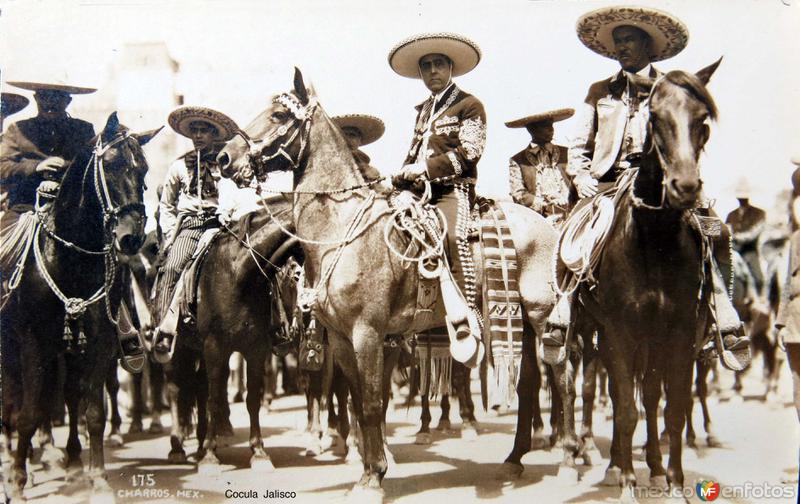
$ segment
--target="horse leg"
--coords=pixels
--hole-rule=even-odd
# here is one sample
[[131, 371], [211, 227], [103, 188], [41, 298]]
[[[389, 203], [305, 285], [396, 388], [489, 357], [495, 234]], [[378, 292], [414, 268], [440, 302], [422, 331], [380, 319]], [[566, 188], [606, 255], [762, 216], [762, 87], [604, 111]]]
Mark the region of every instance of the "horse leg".
[[196, 459], [198, 460], [202, 459], [204, 455], [203, 448], [207, 434], [209, 421], [208, 408], [209, 389], [207, 373], [205, 363], [201, 361], [201, 364], [196, 374], [196, 379], [195, 398], [197, 410], [197, 427], [196, 432], [197, 436], [198, 448]]
[[387, 460], [387, 466], [396, 464], [394, 458], [389, 448], [387, 439], [386, 418], [391, 395], [392, 376], [400, 357], [400, 348], [384, 348], [383, 386], [382, 389], [382, 414], [381, 429], [384, 452]]
[[542, 376], [541, 369], [537, 362], [532, 367], [532, 392], [531, 396], [532, 404], [532, 425], [533, 433], [531, 439], [531, 450], [545, 450], [548, 446], [548, 441], [544, 433], [544, 425], [541, 412], [540, 392], [542, 387]]
[[517, 386], [518, 405], [516, 433], [512, 450], [501, 467], [499, 477], [504, 480], [510, 480], [519, 478], [524, 468], [520, 459], [530, 450], [533, 407], [532, 399], [535, 373], [534, 369], [537, 365], [535, 353], [535, 338], [529, 326], [525, 324], [523, 337], [520, 376]]
[[[439, 421], [434, 430], [445, 431], [451, 429], [450, 414], [451, 406], [449, 394], [443, 394], [440, 401], [440, 408], [441, 412]], [[451, 382], [451, 391], [455, 393], [455, 387]], [[452, 366], [455, 367], [455, 361]], [[452, 372], [456, 372], [454, 368]]]
[[[149, 369], [150, 369], [149, 380], [150, 384], [151, 412], [151, 419], [148, 431], [151, 434], [160, 434], [164, 432], [164, 428], [161, 421], [161, 414], [164, 406], [162, 397], [166, 378], [164, 366], [157, 363], [151, 363]], [[172, 401], [168, 400], [168, 406], [172, 411]], [[168, 395], [170, 394], [168, 389]]]
[[551, 428], [550, 441], [550, 447], [561, 447], [563, 439], [562, 423], [563, 411], [563, 402], [556, 383], [557, 379], [553, 367], [546, 365], [546, 373], [551, 405], [551, 410], [549, 423]]
[[244, 401], [244, 393], [245, 389], [244, 376], [244, 362], [243, 355], [238, 352], [234, 352], [230, 360], [234, 364], [231, 366], [232, 380], [236, 391], [232, 399], [232, 403], [239, 403]]
[[[635, 473], [633, 469], [632, 452], [632, 439], [638, 419], [638, 414], [634, 399], [633, 355], [622, 355], [616, 353], [612, 356], [604, 355], [604, 361], [609, 364], [608, 368], [614, 412], [614, 430], [612, 444], [611, 460], [603, 484], [621, 485], [622, 489], [621, 497], [630, 496], [636, 483]], [[608, 342], [608, 346], [604, 346], [607, 351], [614, 343]], [[683, 441], [678, 437], [678, 443]], [[617, 479], [612, 484], [611, 479]]]
[[[171, 449], [168, 455], [168, 462], [176, 464], [183, 464], [187, 462], [186, 454], [183, 445], [183, 433], [180, 427], [181, 419], [179, 412], [179, 398], [181, 394], [186, 393], [181, 390], [181, 385], [176, 381], [180, 379], [174, 369], [175, 365], [180, 363], [174, 361], [170, 364], [173, 368], [167, 381], [167, 390], [171, 419], [171, 426], [170, 439]], [[174, 356], [180, 358], [180, 355]]]
[[[337, 369], [335, 373], [332, 385], [336, 398], [338, 413], [335, 414], [337, 429], [341, 444], [341, 454], [344, 458], [348, 456], [348, 444], [350, 432], [350, 421], [348, 411], [348, 385], [347, 381], [341, 372]], [[329, 409], [333, 411], [333, 401], [329, 401]]]
[[682, 468], [682, 431], [685, 424], [686, 409], [691, 405], [692, 366], [694, 361], [690, 357], [692, 352], [688, 349], [672, 348], [673, 357], [668, 364], [667, 383], [666, 390], [667, 400], [664, 415], [665, 421], [670, 437], [670, 454], [667, 473], [667, 477], [670, 484], [682, 487], [684, 482], [684, 476]]
[[315, 456], [320, 455], [323, 451], [321, 440], [322, 433], [322, 429], [320, 417], [321, 413], [322, 385], [322, 371], [315, 371], [313, 372], [308, 372], [308, 382], [306, 387], [307, 409], [306, 445], [305, 456]]
[[262, 366], [267, 354], [266, 348], [260, 348], [247, 356], [248, 361], [246, 366], [247, 378], [247, 393], [246, 404], [250, 419], [250, 436], [249, 443], [253, 455], [250, 460], [250, 467], [261, 472], [274, 472], [274, 467], [268, 455], [264, 449], [259, 418], [259, 413], [264, 385], [264, 375]]
[[462, 423], [461, 438], [471, 441], [477, 439], [478, 435], [477, 425], [477, 421], [474, 416], [474, 405], [472, 401], [470, 390], [470, 369], [460, 363], [453, 361], [452, 388], [458, 399], [459, 407], [459, 413]]
[[137, 434], [143, 432], [143, 427], [142, 418], [144, 410], [143, 390], [142, 385], [143, 375], [149, 367], [146, 363], [143, 373], [132, 374], [130, 390], [131, 398], [131, 420], [128, 432], [130, 434]]
[[643, 399], [646, 417], [646, 427], [647, 433], [646, 446], [646, 459], [650, 472], [650, 485], [660, 488], [667, 488], [666, 473], [662, 461], [658, 429], [658, 408], [661, 396], [661, 386], [663, 382], [663, 371], [660, 365], [654, 361], [662, 354], [660, 349], [652, 348], [651, 361], [648, 367], [649, 372], [645, 373], [643, 385]]
[[[709, 447], [720, 447], [721, 443], [714, 433], [707, 401], [708, 395], [708, 391], [707, 378], [711, 367], [704, 363], [698, 363], [698, 375], [696, 379], [696, 388], [703, 415], [704, 425], [704, 430], [706, 433], [707, 443]], [[689, 409], [691, 412], [691, 404]]]
[[124, 443], [120, 430], [122, 421], [119, 410], [118, 400], [118, 396], [120, 385], [117, 373], [117, 369], [116, 365], [111, 365], [105, 381], [105, 386], [108, 393], [110, 404], [110, 424], [111, 428], [107, 440], [110, 446], [115, 447], [121, 447]]
[[106, 498], [113, 498], [113, 491], [107, 481], [104, 460], [104, 454], [103, 437], [106, 420], [104, 396], [104, 383], [110, 368], [117, 363], [113, 360], [105, 365], [105, 370], [101, 365], [93, 370], [89, 379], [89, 388], [86, 395], [86, 419], [90, 445], [89, 470], [88, 475], [91, 481], [93, 496], [102, 496]]
[[[198, 463], [198, 472], [205, 474], [220, 474], [221, 470], [220, 461], [215, 453], [217, 448], [217, 438], [220, 434], [219, 430], [223, 423], [222, 417], [226, 414], [227, 397], [228, 363], [229, 356], [221, 349], [218, 341], [212, 337], [206, 337], [203, 354], [207, 372], [209, 389], [208, 400], [209, 426], [206, 439], [203, 446], [203, 456]], [[262, 355], [263, 359], [267, 357]]]
[[583, 362], [582, 405], [582, 424], [580, 438], [583, 444], [583, 457], [584, 465], [589, 466], [594, 465], [594, 460], [600, 460], [600, 454], [593, 437], [593, 413], [596, 394], [598, 369], [599, 360], [591, 342], [585, 340], [590, 338], [584, 339]]
[[79, 479], [83, 472], [83, 466], [80, 456], [82, 449], [78, 427], [81, 410], [80, 392], [77, 380], [68, 380], [65, 385], [65, 393], [68, 416], [69, 430], [66, 448], [67, 458], [66, 463], [67, 481]]
[[558, 478], [566, 484], [576, 484], [579, 478], [579, 474], [576, 467], [575, 458], [581, 450], [581, 445], [576, 433], [575, 426], [574, 404], [576, 396], [575, 377], [579, 355], [572, 353], [561, 363], [552, 367], [556, 378], [555, 382], [558, 390], [558, 395], [561, 399], [562, 411], [560, 424], [562, 435], [562, 444], [563, 456], [558, 473]]
[[432, 441], [430, 430], [431, 415], [430, 408], [430, 401], [429, 397], [430, 393], [430, 377], [428, 377], [424, 387], [420, 390], [421, 406], [421, 426], [415, 438], [415, 444], [422, 445], [430, 445]]

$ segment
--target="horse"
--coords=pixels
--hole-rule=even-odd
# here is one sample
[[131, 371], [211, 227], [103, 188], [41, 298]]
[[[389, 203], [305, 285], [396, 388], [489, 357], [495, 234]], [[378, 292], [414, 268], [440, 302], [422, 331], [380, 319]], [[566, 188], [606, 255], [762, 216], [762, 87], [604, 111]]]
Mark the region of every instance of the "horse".
[[[609, 373], [614, 414], [611, 456], [604, 483], [622, 486], [621, 499], [635, 501], [633, 486], [637, 483], [632, 461], [632, 438], [638, 417], [634, 391], [636, 381], [641, 380], [647, 423], [647, 458], [652, 485], [684, 485], [681, 436], [687, 409], [691, 403], [692, 368], [709, 324], [707, 301], [711, 289], [704, 268], [704, 243], [692, 222], [695, 217], [691, 210], [699, 203], [702, 185], [698, 160], [711, 131], [707, 122], [716, 118], [717, 108], [705, 86], [718, 65], [718, 61], [694, 74], [673, 70], [654, 81], [632, 75], [627, 76], [636, 86], [650, 88], [648, 130], [642, 162], [630, 187], [621, 195], [600, 262], [594, 275], [601, 288], [592, 294], [583, 283], [580, 288], [581, 298], [595, 300], [584, 304], [605, 329], [599, 344], [600, 355]], [[665, 421], [670, 440], [669, 470], [664, 471], [658, 439], [657, 418], [663, 383], [666, 389]]]
[[[118, 354], [117, 329], [116, 324], [123, 280], [115, 273], [117, 253], [128, 255], [136, 253], [144, 238], [145, 209], [143, 204], [144, 180], [148, 167], [142, 148], [159, 130], [135, 134], [119, 123], [116, 113], [111, 113], [100, 136], [69, 163], [50, 211], [38, 214], [38, 225], [21, 280], [2, 311], [3, 353], [4, 396], [13, 400], [4, 404], [4, 428], [17, 430], [18, 441], [7, 487], [11, 499], [23, 499], [23, 489], [28, 479], [26, 465], [31, 437], [47, 415], [55, 387], [52, 383], [57, 356], [64, 353], [67, 367], [66, 394], [70, 426], [67, 447], [67, 470], [74, 475], [83, 471], [80, 457], [81, 447], [77, 432], [79, 410], [85, 408], [90, 437], [89, 478], [94, 494], [110, 497], [112, 492], [105, 478], [103, 443], [105, 423], [103, 396], [104, 381]], [[19, 408], [12, 416], [12, 403]]]
[[[306, 89], [301, 72], [295, 69], [294, 90], [276, 96], [270, 106], [245, 129], [245, 135], [260, 140], [249, 141], [242, 137], [231, 140], [219, 154], [222, 173], [242, 186], [254, 176], [262, 177], [267, 171], [292, 170], [294, 178], [293, 220], [305, 254], [306, 281], [315, 289], [304, 293], [315, 304], [314, 314], [328, 330], [332, 349], [347, 378], [362, 439], [363, 473], [351, 495], [378, 500], [383, 500], [382, 480], [388, 467], [384, 450], [383, 418], [384, 336], [406, 332], [412, 320], [417, 296], [418, 274], [414, 269], [406, 269], [384, 240], [384, 227], [391, 222], [389, 201], [371, 189], [338, 129], [319, 105], [313, 92]], [[534, 356], [534, 333], [541, 331], [555, 300], [551, 279], [551, 262], [556, 233], [543, 217], [524, 207], [502, 201], [519, 259], [518, 277], [526, 326], [522, 351]], [[523, 359], [520, 392], [523, 402], [530, 402], [529, 389], [530, 359]], [[404, 248], [406, 239], [397, 233], [389, 233], [388, 239], [395, 248]], [[444, 308], [439, 301], [434, 316], [435, 324], [441, 324]]]

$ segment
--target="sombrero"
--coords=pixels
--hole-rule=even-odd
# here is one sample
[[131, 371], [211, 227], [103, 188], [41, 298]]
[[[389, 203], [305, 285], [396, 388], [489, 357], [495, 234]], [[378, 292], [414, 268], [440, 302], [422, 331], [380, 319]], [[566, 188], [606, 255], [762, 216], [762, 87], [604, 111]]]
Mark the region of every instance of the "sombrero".
[[23, 89], [34, 91], [58, 91], [70, 94], [88, 94], [97, 91], [97, 88], [81, 87], [67, 84], [61, 79], [56, 79], [55, 82], [44, 83], [42, 82], [20, 81], [8, 81], [7, 84]]
[[797, 156], [792, 157], [790, 161], [794, 164], [798, 166], [800, 166], [800, 155], [795, 155]]
[[660, 61], [674, 56], [683, 50], [687, 44], [689, 36], [688, 29], [680, 20], [668, 13], [650, 8], [630, 6], [617, 6], [599, 9], [588, 13], [580, 17], [576, 25], [577, 34], [582, 43], [593, 51], [610, 58], [616, 58], [614, 48], [612, 33], [614, 29], [620, 26], [633, 26], [642, 30], [649, 34], [652, 39], [651, 61]]
[[744, 177], [739, 179], [736, 185], [735, 190], [735, 199], [750, 199], [752, 190], [748, 180]]
[[11, 116], [25, 108], [29, 103], [29, 99], [24, 96], [13, 93], [7, 93], [3, 92], [1, 96], [0, 101], [0, 116], [5, 117]]
[[467, 73], [476, 67], [481, 58], [481, 51], [476, 43], [460, 35], [452, 33], [427, 33], [413, 36], [398, 43], [390, 52], [388, 56], [388, 61], [392, 69], [401, 76], [412, 78], [419, 78], [419, 60], [424, 56], [430, 54], [443, 54], [449, 57], [453, 62], [453, 78]]
[[364, 114], [348, 114], [333, 117], [332, 120], [341, 128], [351, 127], [360, 130], [362, 137], [362, 145], [366, 145], [375, 142], [384, 134], [385, 128], [384, 122], [377, 117]]
[[218, 111], [206, 107], [190, 106], [182, 106], [171, 112], [168, 118], [168, 123], [175, 131], [184, 136], [191, 137], [189, 127], [192, 122], [199, 121], [205, 122], [212, 125], [217, 129], [218, 133], [215, 139], [222, 141], [227, 141], [234, 137], [239, 129], [236, 123], [228, 116]]
[[559, 122], [573, 116], [575, 111], [571, 108], [562, 108], [528, 116], [512, 121], [506, 122], [505, 125], [510, 128], [520, 128], [525, 127], [530, 124], [546, 121]]

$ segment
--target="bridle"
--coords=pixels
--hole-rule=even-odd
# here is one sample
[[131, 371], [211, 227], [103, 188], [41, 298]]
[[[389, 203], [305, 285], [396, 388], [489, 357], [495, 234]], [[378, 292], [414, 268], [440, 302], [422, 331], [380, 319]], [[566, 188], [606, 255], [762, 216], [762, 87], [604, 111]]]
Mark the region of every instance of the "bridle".
[[[284, 106], [292, 115], [291, 121], [281, 125], [260, 140], [252, 140], [247, 133], [242, 130], [237, 132], [244, 140], [249, 148], [247, 155], [249, 167], [263, 165], [278, 157], [284, 157], [291, 165], [293, 169], [297, 169], [308, 145], [311, 125], [310, 120], [317, 107], [318, 103], [315, 98], [311, 98], [307, 104], [303, 105], [296, 97], [289, 93], [281, 93], [273, 98], [272, 103]], [[295, 160], [287, 150], [287, 149], [297, 138], [300, 134], [300, 147]], [[267, 156], [264, 152], [272, 147], [283, 136], [283, 140], [277, 146], [274, 153]], [[288, 133], [292, 127], [292, 134]]]
[[93, 186], [100, 205], [103, 217], [104, 235], [104, 247], [100, 250], [93, 250], [82, 247], [60, 236], [53, 230], [49, 228], [46, 222], [46, 212], [42, 211], [38, 201], [36, 214], [42, 229], [57, 242], [69, 248], [88, 255], [106, 255], [111, 252], [114, 238], [112, 231], [113, 227], [121, 214], [138, 210], [143, 217], [146, 213], [144, 202], [132, 202], [121, 205], [115, 203], [111, 196], [107, 181], [103, 156], [111, 148], [130, 138], [130, 134], [126, 132], [119, 135], [105, 145], [102, 142], [102, 138], [98, 138], [91, 157], [87, 163], [86, 172], [91, 164], [94, 182]]

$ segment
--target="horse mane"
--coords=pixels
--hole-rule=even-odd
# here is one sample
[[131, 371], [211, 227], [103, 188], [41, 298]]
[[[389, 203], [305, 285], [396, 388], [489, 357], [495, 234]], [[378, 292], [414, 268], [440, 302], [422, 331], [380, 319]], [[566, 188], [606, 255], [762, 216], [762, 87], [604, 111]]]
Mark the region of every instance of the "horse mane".
[[687, 91], [698, 100], [705, 105], [709, 112], [709, 116], [712, 120], [716, 120], [718, 116], [718, 110], [714, 100], [703, 83], [694, 74], [678, 70], [673, 70], [664, 75], [664, 79], [677, 86]]

